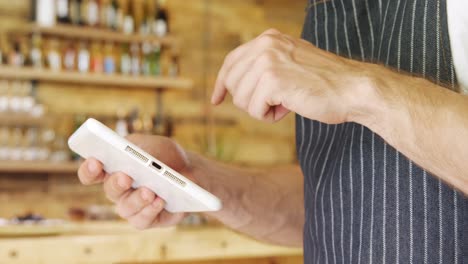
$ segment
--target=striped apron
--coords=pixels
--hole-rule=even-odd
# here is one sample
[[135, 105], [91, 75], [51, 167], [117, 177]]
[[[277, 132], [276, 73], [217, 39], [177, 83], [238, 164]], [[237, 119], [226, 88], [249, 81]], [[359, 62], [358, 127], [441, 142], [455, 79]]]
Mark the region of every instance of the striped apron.
[[[296, 116], [296, 134], [298, 155], [305, 179], [305, 202], [306, 220], [304, 230], [304, 263], [468, 263], [468, 199], [416, 165], [367, 128], [355, 123], [329, 125]], [[445, 0], [317, 0], [309, 3], [302, 37], [320, 48], [342, 56], [386, 65], [400, 71], [417, 74], [455, 90], [456, 80], [450, 49]]]

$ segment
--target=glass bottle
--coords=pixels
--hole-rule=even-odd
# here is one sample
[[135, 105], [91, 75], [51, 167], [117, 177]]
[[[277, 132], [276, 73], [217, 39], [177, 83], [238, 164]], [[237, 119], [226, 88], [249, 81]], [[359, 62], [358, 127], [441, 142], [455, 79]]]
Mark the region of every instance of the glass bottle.
[[117, 120], [115, 129], [116, 133], [122, 137], [124, 137], [128, 135], [128, 124], [126, 120], [125, 121], [126, 116], [125, 111], [121, 109], [117, 111]]
[[56, 0], [56, 14], [57, 18], [56, 18], [58, 23], [70, 23], [69, 1], [67, 0]]
[[13, 45], [13, 48], [9, 55], [9, 56], [8, 60], [10, 65], [14, 66], [19, 67], [23, 66], [24, 62], [24, 58], [21, 52], [20, 44], [18, 40], [16, 40]]
[[122, 44], [120, 58], [120, 73], [127, 75], [131, 73], [132, 69], [132, 61], [129, 52], [129, 44]]
[[146, 42], [145, 41], [142, 45], [142, 68], [141, 70], [143, 74], [147, 76], [151, 74], [152, 52], [152, 47], [150, 43]]
[[32, 63], [32, 66], [36, 68], [42, 68], [43, 66], [42, 46], [42, 38], [40, 34], [36, 33], [32, 35], [32, 47], [30, 53], [30, 59]]
[[63, 63], [65, 70], [70, 71], [74, 71], [76, 67], [76, 63], [77, 53], [73, 42], [68, 42], [64, 50], [63, 59]]
[[88, 11], [89, 1], [91, 0], [82, 0], [80, 6], [80, 25], [89, 25], [88, 14], [89, 14]]
[[131, 54], [131, 73], [136, 76], [140, 74], [140, 49], [138, 44], [137, 43], [133, 43], [131, 46], [130, 50]]
[[150, 74], [154, 76], [158, 76], [161, 75], [161, 62], [160, 64], [161, 58], [161, 45], [158, 43], [157, 43], [153, 45], [151, 53], [150, 64]]
[[168, 74], [171, 77], [175, 77], [179, 76], [180, 68], [179, 63], [179, 59], [178, 55], [174, 54], [172, 54]]
[[109, 42], [105, 45], [104, 58], [104, 72], [108, 74], [114, 74], [116, 69], [116, 66], [114, 52], [113, 53], [114, 44]]
[[133, 34], [134, 30], [135, 22], [134, 24], [133, 9], [133, 4], [127, 4], [126, 8], [124, 10], [124, 14], [122, 27], [123, 33], [128, 34]]
[[168, 14], [165, 5], [165, 1], [161, 0], [157, 2], [157, 10], [155, 14], [155, 19], [153, 25], [153, 32], [156, 36], [161, 37], [162, 37], [166, 36], [169, 31], [168, 16]]
[[62, 69], [61, 60], [62, 62], [61, 57], [59, 50], [59, 43], [57, 39], [51, 39], [49, 42], [50, 47], [47, 54], [47, 59], [49, 68], [54, 71], [58, 71]]
[[81, 21], [81, 8], [82, 0], [70, 0], [69, 9], [70, 15], [69, 15], [71, 23], [75, 25], [79, 25], [82, 24]]
[[99, 22], [99, 6], [97, 0], [89, 0], [87, 6], [87, 13], [88, 25], [91, 26], [98, 26]]
[[88, 45], [84, 42], [82, 41], [80, 44], [80, 46], [78, 54], [78, 60], [77, 58], [78, 64], [78, 71], [82, 73], [86, 73], [89, 72], [90, 66], [90, 53], [88, 49]]
[[102, 45], [99, 44], [101, 43], [96, 42], [92, 44], [91, 49], [91, 71], [95, 73], [102, 73], [103, 71], [103, 55], [101, 49]]

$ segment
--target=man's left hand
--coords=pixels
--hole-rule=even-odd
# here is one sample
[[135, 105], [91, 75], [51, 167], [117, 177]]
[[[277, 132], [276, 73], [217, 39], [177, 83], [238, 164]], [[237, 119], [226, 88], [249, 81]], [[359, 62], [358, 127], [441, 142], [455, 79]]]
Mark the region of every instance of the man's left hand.
[[349, 121], [349, 115], [357, 104], [357, 97], [365, 91], [355, 89], [370, 87], [370, 80], [366, 76], [367, 68], [362, 65], [372, 65], [347, 59], [322, 50], [303, 40], [294, 38], [281, 33], [274, 29], [270, 29], [251, 41], [232, 51], [226, 58], [220, 70], [212, 97], [212, 103], [216, 105], [223, 102], [227, 92], [231, 93], [235, 105], [257, 119], [269, 122], [275, 122], [280, 120], [290, 112], [294, 112], [308, 118], [331, 124]]

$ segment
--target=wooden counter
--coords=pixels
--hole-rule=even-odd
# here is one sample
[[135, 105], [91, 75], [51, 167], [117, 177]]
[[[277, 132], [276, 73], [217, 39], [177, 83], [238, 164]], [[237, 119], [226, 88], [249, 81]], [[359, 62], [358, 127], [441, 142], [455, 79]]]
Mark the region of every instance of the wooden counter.
[[195, 261], [221, 259], [234, 259], [272, 257], [288, 256], [300, 258], [302, 250], [287, 248], [263, 244], [221, 227], [193, 228], [178, 228], [158, 229], [142, 231], [136, 231], [124, 223], [87, 223], [70, 225], [60, 230], [66, 230], [62, 235], [49, 237], [5, 238], [0, 239], [0, 263], [29, 263], [108, 263], [125, 262], [129, 263], [148, 262], [185, 261], [191, 264]]

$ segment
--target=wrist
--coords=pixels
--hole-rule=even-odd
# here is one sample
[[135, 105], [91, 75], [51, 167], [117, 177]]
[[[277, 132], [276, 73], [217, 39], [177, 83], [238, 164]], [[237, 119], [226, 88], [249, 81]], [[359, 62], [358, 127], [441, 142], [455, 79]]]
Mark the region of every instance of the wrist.
[[388, 78], [394, 73], [379, 65], [367, 64], [364, 71], [359, 71], [354, 78], [354, 84], [351, 89], [347, 89], [347, 96], [346, 94], [348, 105], [347, 122], [354, 122], [360, 124], [369, 128], [375, 132], [378, 130], [378, 126], [384, 121], [387, 103], [385, 98], [389, 98], [384, 93], [389, 90], [384, 87], [388, 87]]

